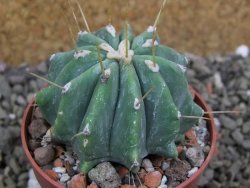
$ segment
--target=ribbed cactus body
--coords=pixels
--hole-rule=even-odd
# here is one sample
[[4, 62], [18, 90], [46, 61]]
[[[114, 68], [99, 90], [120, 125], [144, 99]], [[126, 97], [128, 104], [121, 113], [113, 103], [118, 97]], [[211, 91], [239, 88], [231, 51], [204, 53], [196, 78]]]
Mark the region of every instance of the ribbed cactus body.
[[[152, 43], [153, 31], [151, 27], [137, 37], [133, 37], [130, 26], [118, 36], [113, 27], [109, 25], [94, 33], [80, 32], [77, 44], [77, 49], [69, 52], [55, 54], [51, 56], [51, 63], [48, 75], [49, 80], [65, 87], [63, 90], [54, 86], [50, 86], [40, 91], [36, 96], [36, 101], [46, 119], [51, 125], [52, 139], [58, 142], [71, 145], [81, 161], [81, 171], [86, 172], [102, 161], [113, 161], [123, 164], [132, 170], [137, 171], [143, 157], [149, 154], [155, 154], [170, 157], [177, 157], [175, 142], [176, 137], [186, 131], [195, 124], [197, 120], [181, 118], [182, 115], [189, 116], [202, 116], [202, 109], [193, 102], [184, 72], [187, 64], [185, 57], [169, 47], [159, 44], [159, 36], [155, 41], [155, 59], [152, 55]], [[104, 75], [99, 64], [100, 56], [104, 67]], [[146, 97], [142, 101], [142, 97], [147, 93]]]

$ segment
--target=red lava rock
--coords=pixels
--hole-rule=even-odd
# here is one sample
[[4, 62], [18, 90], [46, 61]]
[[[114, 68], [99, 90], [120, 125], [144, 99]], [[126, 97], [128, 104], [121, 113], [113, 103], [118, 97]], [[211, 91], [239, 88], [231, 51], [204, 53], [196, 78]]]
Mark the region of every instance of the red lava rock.
[[185, 137], [189, 140], [189, 144], [193, 145], [197, 145], [196, 133], [195, 132], [192, 128], [190, 129], [185, 133]]
[[98, 188], [97, 184], [93, 182], [91, 184], [86, 187], [88, 188]]
[[47, 132], [48, 128], [45, 122], [43, 121], [45, 120], [39, 119], [35, 119], [35, 121], [34, 119], [28, 127], [28, 131], [32, 138], [40, 138]]
[[136, 188], [136, 186], [132, 185], [124, 184], [126, 185], [121, 185], [121, 188]]
[[148, 187], [150, 188], [154, 188], [158, 187], [161, 183], [162, 175], [159, 171], [153, 171], [155, 172], [151, 172], [146, 175], [145, 178], [144, 184]]
[[155, 170], [159, 172], [163, 175], [164, 175], [164, 171], [160, 168], [158, 168]]
[[45, 146], [47, 147], [40, 147], [36, 149], [35, 148], [34, 154], [34, 158], [37, 163], [41, 166], [43, 166], [47, 164], [53, 160], [55, 155], [55, 152], [52, 146], [50, 145]]
[[70, 188], [85, 188], [87, 187], [86, 176], [83, 174], [78, 174], [74, 176], [73, 176], [71, 180], [68, 185], [69, 187]]
[[62, 159], [58, 158], [54, 160], [53, 165], [55, 167], [63, 167], [64, 165], [64, 163]]
[[164, 162], [164, 157], [155, 155], [151, 155], [153, 156], [150, 156], [150, 159], [154, 167], [161, 167], [163, 160]]
[[145, 177], [147, 173], [145, 169], [141, 168], [138, 173], [140, 179], [142, 183], [143, 181], [144, 183]]
[[118, 173], [121, 178], [124, 178], [126, 175], [127, 173], [128, 175], [129, 171], [126, 167], [121, 167], [118, 169]]
[[56, 153], [55, 157], [59, 157], [63, 154], [64, 154], [65, 151], [63, 147], [59, 146], [56, 146], [55, 151], [56, 149]]
[[57, 181], [58, 179], [58, 174], [52, 170], [48, 169], [44, 171], [52, 180]]

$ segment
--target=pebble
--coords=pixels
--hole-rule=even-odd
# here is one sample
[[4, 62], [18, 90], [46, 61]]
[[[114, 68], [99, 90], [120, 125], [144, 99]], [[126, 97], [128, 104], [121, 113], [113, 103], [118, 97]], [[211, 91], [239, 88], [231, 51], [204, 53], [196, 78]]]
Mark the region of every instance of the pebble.
[[236, 129], [236, 130], [232, 132], [232, 136], [234, 140], [235, 140], [237, 144], [241, 145], [243, 143], [244, 137], [240, 130], [241, 129]]
[[61, 174], [66, 173], [66, 168], [62, 167], [55, 167], [54, 166], [53, 171], [59, 174], [60, 173]]
[[205, 157], [201, 147], [191, 147], [187, 149], [186, 154], [187, 159], [189, 160], [192, 166], [196, 167], [200, 167], [203, 163], [205, 159]]
[[148, 172], [153, 172], [154, 170], [153, 164], [152, 163], [149, 159], [145, 158], [144, 160], [143, 158], [142, 165], [141, 166]]
[[89, 178], [93, 181], [97, 183], [100, 187], [109, 188], [116, 188], [120, 186], [121, 184], [121, 179], [115, 169], [111, 164], [112, 163], [107, 162], [103, 162], [103, 163], [98, 164], [95, 168], [91, 169], [88, 173]]
[[242, 127], [242, 131], [245, 135], [246, 134], [250, 132], [250, 121], [249, 121], [245, 123], [244, 123]]
[[68, 181], [69, 179], [70, 181], [70, 177], [67, 173], [63, 173], [60, 178], [60, 182], [64, 183]]
[[249, 56], [249, 47], [247, 45], [244, 44], [240, 45], [240, 46], [236, 48], [235, 53], [235, 54], [240, 55], [245, 58]]
[[91, 184], [86, 187], [88, 188], [98, 188], [97, 184], [93, 182]]
[[53, 160], [54, 158], [55, 152], [51, 145], [47, 145], [46, 147], [40, 147], [36, 149], [35, 148], [34, 154], [34, 158], [37, 163], [41, 166], [43, 166], [47, 164]]
[[235, 121], [231, 118], [227, 116], [223, 115], [221, 115], [220, 119], [223, 126], [228, 129], [231, 130], [235, 130], [237, 127], [237, 125]]
[[21, 171], [21, 168], [14, 157], [13, 156], [10, 160], [9, 165], [13, 172], [17, 175], [19, 175]]
[[250, 150], [250, 139], [246, 140], [244, 140], [242, 144], [244, 148]]
[[0, 119], [6, 119], [8, 117], [7, 112], [3, 109], [2, 109], [0, 105]]
[[170, 166], [169, 162], [163, 161], [162, 166], [161, 167], [163, 171], [164, 171], [170, 167]]
[[198, 170], [198, 167], [196, 167], [192, 168], [189, 172], [188, 170], [188, 175], [186, 176], [190, 177], [194, 175]]
[[152, 171], [154, 172], [148, 172], [150, 173], [146, 174], [144, 183], [147, 187], [151, 188], [155, 188], [158, 187], [161, 183], [162, 175], [161, 173], [157, 171]]
[[69, 188], [85, 188], [87, 187], [86, 176], [83, 174], [77, 174], [76, 176], [75, 174], [69, 182], [68, 185]]
[[54, 160], [53, 165], [55, 167], [63, 167], [64, 165], [63, 160], [59, 158], [58, 158]]
[[40, 119], [36, 119], [35, 121], [34, 119], [28, 127], [29, 134], [30, 134], [32, 138], [40, 138], [47, 132], [48, 128], [44, 121], [45, 120]]

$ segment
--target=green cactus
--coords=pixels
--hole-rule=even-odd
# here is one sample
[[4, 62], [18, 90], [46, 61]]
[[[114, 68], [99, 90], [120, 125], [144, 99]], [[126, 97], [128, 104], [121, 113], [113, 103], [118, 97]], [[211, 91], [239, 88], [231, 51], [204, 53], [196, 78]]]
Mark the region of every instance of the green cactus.
[[[48, 75], [49, 80], [65, 87], [61, 89], [52, 85], [45, 88], [36, 95], [36, 102], [46, 119], [52, 126], [50, 130], [52, 139], [60, 143], [71, 145], [79, 157], [81, 171], [85, 173], [102, 161], [114, 161], [124, 165], [133, 171], [137, 171], [143, 158], [149, 154], [155, 154], [167, 157], [177, 157], [175, 141], [178, 136], [183, 134], [196, 123], [197, 119], [182, 118], [182, 116], [203, 116], [203, 110], [194, 103], [188, 88], [188, 84], [184, 73], [187, 65], [186, 58], [171, 48], [160, 44], [158, 36], [153, 40], [154, 29], [151, 25], [147, 30], [135, 38], [129, 25], [118, 35], [111, 24], [93, 33], [80, 32], [76, 50], [52, 55], [50, 59], [51, 63]], [[155, 56], [152, 55], [152, 40], [155, 46]], [[101, 59], [104, 70], [100, 67]]]

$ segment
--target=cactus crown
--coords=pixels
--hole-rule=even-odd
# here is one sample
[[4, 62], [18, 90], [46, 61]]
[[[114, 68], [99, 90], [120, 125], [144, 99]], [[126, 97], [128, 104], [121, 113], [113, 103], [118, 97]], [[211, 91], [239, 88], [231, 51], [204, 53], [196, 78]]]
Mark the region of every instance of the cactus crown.
[[49, 80], [64, 87], [62, 89], [52, 85], [40, 91], [36, 96], [36, 102], [40, 108], [45, 118], [52, 126], [50, 130], [52, 139], [58, 142], [71, 145], [81, 161], [81, 171], [86, 172], [101, 161], [112, 161], [121, 163], [133, 171], [137, 171], [142, 159], [149, 154], [155, 154], [170, 157], [177, 157], [175, 142], [176, 138], [181, 135], [196, 123], [196, 119], [186, 119], [181, 116], [202, 116], [202, 109], [194, 103], [189, 91], [185, 73], [187, 62], [185, 57], [169, 47], [160, 44], [159, 36], [154, 35], [155, 27], [151, 26], [144, 32], [134, 38], [130, 25], [126, 25], [119, 36], [111, 24], [93, 33], [84, 31], [78, 33], [77, 50], [55, 54], [50, 57], [51, 64], [48, 75]]

